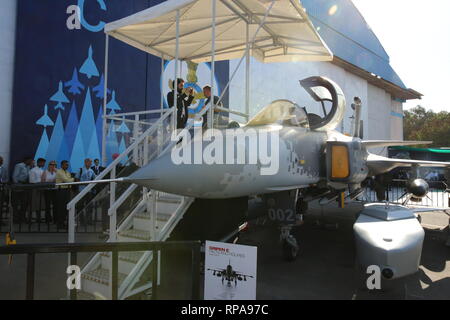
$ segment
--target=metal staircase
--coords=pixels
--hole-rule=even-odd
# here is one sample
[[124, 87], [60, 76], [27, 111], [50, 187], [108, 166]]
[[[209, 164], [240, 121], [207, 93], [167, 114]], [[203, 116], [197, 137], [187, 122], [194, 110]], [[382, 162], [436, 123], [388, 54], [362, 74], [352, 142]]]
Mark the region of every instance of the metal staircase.
[[[117, 239], [114, 241], [123, 242], [156, 241], [165, 241], [170, 235], [174, 228], [193, 201], [194, 199], [159, 193], [155, 191], [151, 191], [144, 196], [140, 204], [136, 208], [117, 229]], [[119, 299], [124, 299], [151, 288], [152, 284], [150, 280], [143, 279], [141, 278], [152, 262], [153, 258], [150, 252], [129, 253], [125, 252], [119, 254], [119, 291], [118, 295]], [[82, 269], [82, 291], [91, 295], [107, 299], [111, 298], [110, 274], [111, 258], [110, 254], [104, 253], [99, 253], [93, 257], [89, 263]], [[157, 211], [153, 211], [155, 206]], [[81, 293], [81, 297], [86, 296]]]
[[[88, 205], [94, 206], [108, 210], [109, 222], [109, 235], [108, 242], [165, 241], [193, 202], [192, 198], [168, 194], [139, 187], [134, 184], [127, 186], [119, 186], [113, 182], [107, 185]], [[127, 171], [123, 168], [128, 166], [137, 168], [144, 166], [173, 146], [170, 138], [173, 131], [173, 124], [171, 115], [175, 115], [174, 108], [163, 111], [151, 111], [116, 115], [108, 117], [107, 126], [114, 126], [114, 121], [122, 121], [133, 124], [133, 137], [131, 145], [99, 175], [98, 180], [107, 179], [115, 179], [119, 171]], [[153, 260], [152, 253], [148, 252], [129, 253], [125, 252], [119, 254], [119, 282], [118, 299], [126, 299], [151, 288], [152, 284], [147, 271]], [[109, 253], [96, 253], [82, 269], [80, 299], [111, 299], [112, 285], [111, 271], [112, 259]], [[96, 185], [91, 184], [82, 191], [68, 204], [69, 216], [69, 243], [75, 242], [77, 226], [77, 222], [81, 213], [86, 214], [85, 206]], [[161, 117], [157, 119], [151, 119], [152, 114], [161, 113]], [[132, 117], [133, 121], [126, 118]]]

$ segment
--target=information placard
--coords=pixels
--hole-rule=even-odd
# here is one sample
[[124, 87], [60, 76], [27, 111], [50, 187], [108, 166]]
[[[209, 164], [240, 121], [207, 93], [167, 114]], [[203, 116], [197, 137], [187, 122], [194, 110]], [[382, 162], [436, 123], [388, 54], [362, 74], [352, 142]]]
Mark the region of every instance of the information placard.
[[205, 300], [256, 300], [257, 251], [257, 247], [217, 242], [207, 241], [205, 247], [205, 279], [204, 296]]

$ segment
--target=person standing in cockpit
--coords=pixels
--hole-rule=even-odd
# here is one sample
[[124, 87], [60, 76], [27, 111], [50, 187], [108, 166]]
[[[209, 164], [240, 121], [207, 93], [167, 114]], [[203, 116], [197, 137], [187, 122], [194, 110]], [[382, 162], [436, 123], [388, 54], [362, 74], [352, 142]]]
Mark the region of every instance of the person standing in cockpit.
[[[184, 83], [185, 83], [183, 79], [180, 78], [176, 81], [178, 82], [177, 91], [177, 129], [184, 129], [188, 120], [188, 113], [189, 109], [188, 108], [192, 103], [194, 99], [193, 90], [192, 88], [188, 88], [184, 91]], [[168, 93], [167, 97], [167, 101], [170, 109], [175, 105], [174, 101], [175, 91], [175, 87], [176, 85], [174, 80], [172, 83], [172, 91]]]

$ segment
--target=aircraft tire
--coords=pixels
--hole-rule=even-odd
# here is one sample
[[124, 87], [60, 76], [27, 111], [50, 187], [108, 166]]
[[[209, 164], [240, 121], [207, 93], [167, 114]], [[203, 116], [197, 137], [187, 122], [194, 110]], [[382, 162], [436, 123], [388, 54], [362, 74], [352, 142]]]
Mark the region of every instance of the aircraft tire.
[[282, 243], [282, 251], [283, 257], [286, 261], [291, 262], [295, 261], [297, 257], [299, 252], [299, 248], [298, 245], [295, 245], [295, 246], [285, 239]]

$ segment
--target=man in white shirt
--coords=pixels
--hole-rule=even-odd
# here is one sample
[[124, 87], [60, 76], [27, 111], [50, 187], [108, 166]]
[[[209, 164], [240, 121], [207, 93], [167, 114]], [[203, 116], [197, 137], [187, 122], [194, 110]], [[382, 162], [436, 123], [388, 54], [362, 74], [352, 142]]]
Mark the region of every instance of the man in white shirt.
[[[46, 163], [46, 159], [39, 158], [37, 161], [37, 166], [30, 170], [29, 176], [29, 180], [30, 184], [35, 184], [42, 183], [42, 176], [44, 172], [44, 168]], [[32, 211], [36, 211], [36, 222], [39, 223], [41, 222], [41, 212], [44, 206], [43, 203], [43, 193], [39, 190], [32, 190], [32, 201], [31, 203], [32, 207]]]
[[32, 169], [31, 170], [29, 174], [29, 181], [31, 184], [35, 184], [43, 182], [42, 181], [42, 176], [44, 172], [44, 169], [46, 161], [46, 160], [41, 158], [37, 160], [37, 166]]

